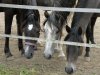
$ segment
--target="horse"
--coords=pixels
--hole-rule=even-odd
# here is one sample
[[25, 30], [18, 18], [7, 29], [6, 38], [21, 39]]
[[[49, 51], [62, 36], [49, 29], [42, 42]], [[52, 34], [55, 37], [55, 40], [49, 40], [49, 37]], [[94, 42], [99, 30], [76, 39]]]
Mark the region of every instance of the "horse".
[[[0, 12], [5, 12], [5, 34], [11, 34], [11, 30], [12, 20], [14, 15], [17, 15], [16, 18], [17, 19], [18, 19], [17, 24], [19, 24], [19, 19], [21, 18], [19, 15], [22, 11], [23, 12], [23, 9], [21, 12], [19, 9], [12, 9], [8, 8], [10, 9], [0, 7]], [[35, 3], [31, 5], [47, 6], [51, 6], [52, 2], [51, 0], [33, 0], [32, 3]], [[15, 4], [19, 4], [26, 5], [24, 4], [29, 5], [30, 5], [30, 2], [26, 1], [27, 0], [23, 0], [17, 1], [19, 0], [15, 1], [11, 0], [10, 1], [4, 0], [0, 0], [0, 3]], [[9, 42], [9, 38], [6, 38], [5, 43], [5, 45], [4, 52], [7, 58], [12, 56], [11, 51], [10, 53]], [[33, 55], [32, 50], [33, 49], [34, 50], [32, 46], [32, 45], [36, 45], [33, 47], [37, 47], [35, 46], [37, 45], [30, 43], [31, 41], [26, 44], [30, 44], [29, 51], [29, 53], [26, 53], [28, 57], [32, 58]], [[24, 53], [24, 51], [22, 43], [22, 39], [18, 39], [18, 43], [19, 51], [20, 49], [22, 56]], [[20, 32], [23, 31], [19, 29], [22, 29], [18, 27], [25, 27], [28, 25], [23, 26], [17, 25], [17, 28], [18, 32], [17, 30], [18, 35], [20, 35], [21, 37], [22, 33]], [[38, 20], [39, 20], [40, 16], [38, 11], [34, 12], [35, 14], [38, 18]], [[38, 29], [40, 29], [40, 27], [41, 26], [37, 25], [38, 28], [36, 28], [37, 33], [36, 31], [36, 33], [38, 35], [39, 34], [39, 30]], [[22, 13], [24, 14], [29, 14], [28, 13], [28, 10], [26, 11], [25, 9], [24, 12], [27, 12], [27, 13]], [[32, 33], [28, 34], [28, 36], [32, 35], [30, 34]], [[25, 48], [29, 48], [27, 47], [29, 46], [25, 47]], [[26, 15], [22, 16], [24, 17]], [[31, 28], [31, 27], [32, 26], [28, 27]], [[33, 33], [32, 36], [33, 38]], [[18, 12], [20, 11], [20, 13]], [[18, 18], [19, 16], [20, 18]], [[39, 22], [41, 21], [39, 21], [37, 21]], [[25, 1], [27, 2], [24, 2]], [[25, 3], [22, 3], [23, 2]], [[12, 17], [9, 17], [10, 16]], [[35, 36], [37, 37], [36, 35]]]
[[[56, 44], [55, 44], [50, 40], [61, 40], [62, 33], [62, 29], [66, 21], [67, 17], [69, 14], [69, 12], [63, 12], [57, 11], [53, 11], [49, 14], [50, 13], [46, 12], [44, 14], [46, 18], [46, 19], [43, 24], [44, 28], [44, 32], [46, 40], [49, 40], [47, 41], [46, 41], [44, 53], [44, 57], [47, 59], [51, 59], [51, 58], [56, 51], [55, 47], [56, 49]], [[75, 3], [77, 1], [69, 0], [52, 0], [52, 5], [50, 6], [55, 7], [72, 7]], [[57, 45], [59, 48], [58, 52], [59, 50], [59, 57], [65, 57], [64, 53], [63, 53], [61, 45], [57, 44]]]
[[[62, 12], [54, 11], [50, 14], [46, 11], [44, 14], [46, 18], [46, 21], [45, 19], [43, 26], [44, 24], [44, 27], [46, 39], [60, 40], [61, 38], [62, 28], [64, 24], [66, 21], [66, 19], [69, 14], [69, 12]], [[48, 59], [50, 59], [53, 54], [55, 50], [55, 46], [54, 43], [51, 42], [51, 41], [47, 41], [49, 42], [46, 42], [45, 47], [44, 56]], [[58, 6], [64, 7], [73, 7], [75, 5], [76, 1], [77, 0], [72, 1], [74, 0], [70, 0], [69, 2], [69, 0], [64, 3], [62, 2], [64, 2], [63, 0], [60, 4], [60, 0], [59, 1], [55, 1], [51, 3], [55, 5], [50, 5], [52, 6], [56, 7], [54, 6], [60, 7]], [[89, 40], [93, 43], [96, 43], [94, 41], [93, 32], [94, 24], [91, 24], [92, 25], [88, 25], [87, 31], [86, 33], [87, 43]], [[62, 50], [62, 49], [61, 45], [56, 44], [58, 45], [56, 46], [59, 46], [59, 57], [65, 56]], [[92, 22], [94, 18], [92, 18], [91, 21], [92, 23], [94, 22]], [[87, 46], [86, 51], [90, 49], [88, 48]], [[58, 31], [60, 33], [55, 33]], [[59, 16], [58, 17], [58, 18], [55, 17]], [[92, 33], [91, 34], [91, 35], [88, 34]], [[65, 6], [64, 5], [65, 3]], [[89, 37], [91, 38], [88, 38]]]
[[[86, 29], [91, 26], [87, 26], [90, 25], [90, 21], [91, 23], [93, 19], [93, 23], [91, 24], [94, 24], [96, 20], [96, 18], [100, 15], [96, 13], [78, 13], [76, 12], [74, 16], [72, 21], [72, 25], [70, 29], [67, 25], [66, 29], [67, 28], [66, 30], [68, 31], [68, 35], [66, 35], [65, 40], [65, 41], [78, 42], [83, 43], [84, 42], [83, 39], [84, 33], [88, 32], [87, 31]], [[66, 45], [66, 49], [67, 59], [68, 62], [65, 68], [65, 72], [69, 74], [71, 74], [75, 72], [76, 70], [76, 65], [75, 65], [77, 61], [79, 55], [82, 54], [82, 50], [83, 48], [79, 46]], [[93, 0], [78, 0], [77, 8], [99, 8], [100, 6], [100, 0], [95, 0], [97, 1]], [[89, 50], [86, 50], [85, 57], [88, 57], [89, 59]]]
[[[22, 9], [17, 9], [7, 8], [3, 8], [3, 12], [5, 13], [5, 34], [11, 34], [11, 28], [12, 24], [13, 16], [16, 15], [17, 25], [17, 32], [19, 36], [23, 36], [22, 35], [23, 32], [26, 37], [36, 37], [38, 38], [40, 34], [40, 15], [38, 10], [34, 10]], [[36, 49], [37, 45], [36, 46], [37, 42], [38, 41], [32, 40], [27, 40], [26, 38], [25, 43], [25, 47], [23, 47], [23, 44], [22, 39], [18, 39], [18, 47], [21, 52], [22, 56], [24, 54], [27, 59], [28, 57], [28, 59], [32, 58], [34, 54], [34, 50]], [[36, 6], [37, 4], [36, 0], [19, 0], [21, 1], [17, 0], [16, 1], [12, 0], [8, 0], [10, 1], [6, 0], [2, 0], [1, 2], [3, 3], [12, 4], [16, 4], [27, 5], [31, 5]], [[12, 56], [12, 53], [10, 52], [9, 43], [9, 39], [7, 36], [5, 40], [5, 45], [4, 52], [7, 58]]]

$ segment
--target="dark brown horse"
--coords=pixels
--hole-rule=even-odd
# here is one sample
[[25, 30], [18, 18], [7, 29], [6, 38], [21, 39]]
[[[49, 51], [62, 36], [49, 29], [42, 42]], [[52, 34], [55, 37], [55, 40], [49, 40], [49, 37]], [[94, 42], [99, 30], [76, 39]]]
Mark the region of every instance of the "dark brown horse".
[[[94, 13], [96, 14], [92, 13], [75, 13], [75, 14], [72, 21], [72, 25], [71, 29], [68, 27], [66, 27], [68, 32], [68, 34], [65, 39], [67, 41], [78, 42], [83, 43], [83, 36], [87, 31], [89, 34], [87, 36], [90, 36], [91, 34], [90, 30], [89, 32], [88, 32], [87, 28], [92, 26], [89, 25], [93, 24], [93, 26], [95, 22], [98, 15], [99, 14]], [[68, 63], [65, 68], [65, 70], [68, 74], [72, 74], [75, 70], [76, 68], [75, 64], [77, 60], [79, 55], [82, 54], [82, 50], [81, 52], [82, 47], [78, 46], [67, 45], [66, 51], [67, 55], [67, 59]], [[100, 4], [100, 0], [79, 0], [77, 6], [79, 8], [98, 8]], [[85, 57], [88, 58], [89, 58], [89, 49], [87, 49], [86, 52]], [[92, 38], [88, 37], [88, 39], [90, 39]], [[93, 31], [93, 28], [92, 29]]]
[[[21, 37], [22, 33], [22, 31], [21, 33], [22, 29], [25, 34], [25, 36], [35, 37], [39, 37], [39, 33], [40, 29], [39, 22], [40, 22], [39, 20], [40, 16], [38, 11], [36, 10], [24, 10], [18, 9], [4, 8], [0, 7], [0, 12], [4, 12], [5, 14], [5, 34], [11, 34], [11, 28], [12, 24], [13, 16], [16, 15], [17, 23], [18, 36], [19, 34]], [[17, 1], [13, 0], [0, 0], [0, 3], [15, 4], [27, 5], [31, 5], [35, 6], [34, 5], [36, 6], [37, 4], [41, 6], [51, 6], [52, 2], [52, 0], [36, 0], [38, 1], [34, 0], [15, 0]], [[25, 46], [25, 55], [29, 58], [31, 58], [33, 55], [33, 49], [34, 51], [33, 47], [36, 48], [35, 46], [37, 45], [32, 43], [34, 42], [31, 40], [25, 40], [28, 41], [24, 44], [26, 44]], [[11, 51], [10, 53], [9, 42], [9, 38], [6, 38], [5, 43], [5, 47], [4, 51], [7, 58], [8, 57], [12, 56]], [[19, 49], [23, 55], [24, 51], [22, 41], [22, 39], [18, 39], [18, 45]], [[32, 28], [32, 32], [31, 29], [30, 31], [26, 29], [30, 29]], [[31, 24], [30, 25], [30, 26], [27, 25]], [[34, 30], [33, 28], [31, 27], [34, 27]], [[34, 25], [36, 26], [32, 26], [33, 25]], [[28, 50], [26, 50], [27, 48]], [[27, 51], [27, 54], [26, 52]]]
[[[22, 33], [26, 34], [25, 35], [25, 36], [30, 37], [39, 37], [40, 33], [39, 34], [40, 30], [40, 16], [38, 10], [31, 10], [17, 9], [7, 8], [3, 8], [3, 12], [5, 13], [5, 34], [11, 34], [11, 28], [12, 24], [13, 16], [16, 15], [17, 25], [17, 31], [18, 35], [22, 36]], [[18, 45], [19, 49], [21, 52], [21, 54], [26, 54], [24, 55], [28, 58], [31, 58], [33, 55], [35, 49], [36, 43], [38, 41], [26, 40], [25, 41], [25, 46], [23, 50], [23, 46], [22, 39], [18, 39]], [[0, 1], [1, 3], [14, 4], [29, 5], [37, 6], [35, 5], [37, 5], [36, 0], [15, 0], [17, 1], [13, 0], [4, 0]], [[9, 38], [6, 38], [5, 41], [5, 46], [4, 50], [6, 57], [8, 57], [12, 56], [11, 51], [10, 53], [9, 42]]]

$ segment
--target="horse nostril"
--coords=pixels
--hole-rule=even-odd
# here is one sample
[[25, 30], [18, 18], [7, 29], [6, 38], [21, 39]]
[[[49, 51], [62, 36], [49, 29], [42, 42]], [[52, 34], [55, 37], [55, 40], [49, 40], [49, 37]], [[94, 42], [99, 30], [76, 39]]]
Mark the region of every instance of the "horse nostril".
[[45, 58], [47, 59], [51, 59], [52, 56], [50, 55], [46, 55], [48, 56], [44, 55]]
[[31, 52], [30, 54], [31, 58], [33, 55]]
[[28, 59], [31, 59], [33, 56], [33, 54], [31, 53], [27, 55], [24, 56]]
[[49, 55], [48, 59], [52, 59], [50, 58], [53, 56]]
[[72, 68], [69, 68], [65, 67], [65, 72], [69, 73], [67, 74], [72, 74], [74, 72]]

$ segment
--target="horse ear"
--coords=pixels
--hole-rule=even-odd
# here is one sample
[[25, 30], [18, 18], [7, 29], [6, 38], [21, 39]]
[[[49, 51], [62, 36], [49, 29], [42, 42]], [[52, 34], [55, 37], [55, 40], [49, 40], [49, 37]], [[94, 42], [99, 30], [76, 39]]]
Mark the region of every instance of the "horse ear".
[[45, 10], [44, 14], [47, 19], [49, 17], [49, 13], [46, 11]]
[[79, 35], [83, 34], [82, 33], [82, 29], [83, 28], [79, 27], [78, 32]]
[[71, 29], [67, 24], [66, 26], [66, 30], [69, 34], [71, 30]]

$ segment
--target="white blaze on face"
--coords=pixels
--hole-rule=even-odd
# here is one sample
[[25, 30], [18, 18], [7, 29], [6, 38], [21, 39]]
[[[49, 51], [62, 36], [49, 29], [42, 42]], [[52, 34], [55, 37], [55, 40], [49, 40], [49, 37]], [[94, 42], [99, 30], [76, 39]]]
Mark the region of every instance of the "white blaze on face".
[[51, 28], [48, 24], [48, 23], [47, 21], [44, 27], [45, 31], [49, 31], [47, 32], [50, 33], [52, 32]]
[[49, 26], [51, 25], [48, 25], [48, 22], [46, 22], [44, 27], [46, 39], [48, 40], [45, 45], [45, 49], [44, 53], [46, 56], [51, 55], [54, 53], [54, 45], [52, 41], [49, 40], [53, 40], [55, 37], [55, 35], [53, 31], [53, 27], [50, 26], [52, 26], [54, 25]]
[[25, 46], [25, 52], [26, 54], [29, 50], [29, 46]]
[[55, 40], [56, 38], [56, 34], [57, 28], [52, 24], [51, 26], [47, 24], [49, 23], [47, 21], [44, 27], [46, 38], [46, 39], [51, 40]]
[[32, 30], [33, 26], [33, 24], [31, 24], [28, 26], [28, 30]]

